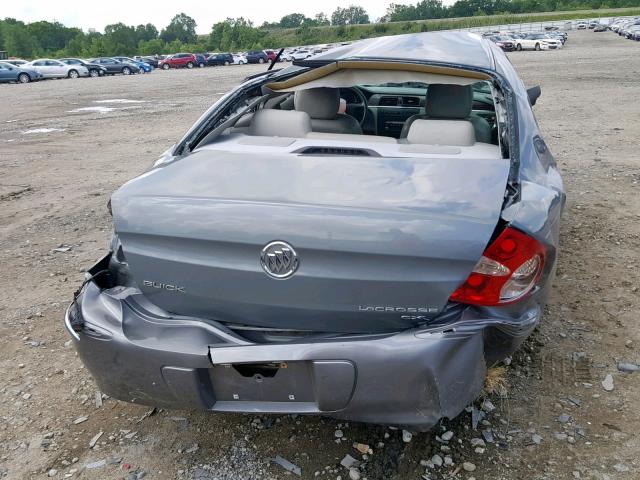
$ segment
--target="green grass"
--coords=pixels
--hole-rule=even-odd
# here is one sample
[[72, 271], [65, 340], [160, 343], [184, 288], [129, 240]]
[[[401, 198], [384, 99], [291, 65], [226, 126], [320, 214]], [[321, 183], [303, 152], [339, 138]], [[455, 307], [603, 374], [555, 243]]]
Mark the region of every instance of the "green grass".
[[508, 24], [512, 25], [526, 23], [555, 21], [604, 17], [640, 15], [640, 8], [623, 8], [619, 9], [602, 9], [536, 13], [465, 17], [460, 18], [383, 23], [363, 25], [318, 27], [291, 29], [276, 29], [268, 30], [262, 44], [268, 46], [290, 46], [307, 45], [348, 41], [381, 36], [431, 31], [463, 29]]

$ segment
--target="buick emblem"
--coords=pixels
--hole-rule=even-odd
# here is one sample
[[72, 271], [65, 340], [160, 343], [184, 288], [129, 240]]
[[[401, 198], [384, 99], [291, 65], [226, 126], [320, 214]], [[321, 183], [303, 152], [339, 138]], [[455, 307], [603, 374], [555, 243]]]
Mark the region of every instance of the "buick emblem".
[[299, 265], [299, 260], [297, 254], [291, 245], [282, 241], [273, 241], [268, 244], [262, 249], [260, 259], [263, 270], [270, 276], [277, 279], [286, 279], [295, 273]]

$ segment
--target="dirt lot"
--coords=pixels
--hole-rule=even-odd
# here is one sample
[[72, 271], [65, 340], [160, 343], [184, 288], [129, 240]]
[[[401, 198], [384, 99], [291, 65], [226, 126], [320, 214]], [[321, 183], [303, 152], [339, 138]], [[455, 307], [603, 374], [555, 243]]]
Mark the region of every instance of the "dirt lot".
[[[62, 325], [63, 312], [87, 267], [106, 250], [112, 225], [105, 205], [112, 190], [144, 169], [183, 133], [220, 94], [263, 66], [251, 66], [163, 72], [140, 76], [54, 81], [0, 87], [4, 105], [0, 116], [0, 478], [53, 478], [132, 479], [280, 479], [292, 476], [268, 460], [279, 455], [302, 467], [302, 478], [350, 479], [340, 460], [347, 454], [364, 461], [358, 475], [369, 480], [438, 478], [483, 479], [640, 479], [640, 421], [638, 413], [640, 373], [619, 372], [618, 361], [638, 363], [640, 212], [640, 109], [640, 45], [608, 33], [576, 32], [562, 51], [516, 53], [509, 55], [527, 85], [541, 84], [544, 93], [535, 109], [545, 137], [560, 163], [569, 197], [562, 230], [562, 250], [554, 291], [542, 326], [507, 366], [508, 396], [492, 398], [478, 430], [473, 431], [470, 412], [406, 443], [398, 430], [311, 417], [228, 415], [181, 411], [155, 411], [102, 397], [75, 354]], [[352, 445], [354, 441], [368, 444], [374, 452], [363, 457]], [[452, 465], [431, 468], [425, 464], [436, 454]], [[606, 392], [601, 383], [611, 373], [614, 389]], [[440, 436], [449, 429], [454, 437], [446, 443]], [[474, 463], [475, 471], [462, 470], [463, 462]]]

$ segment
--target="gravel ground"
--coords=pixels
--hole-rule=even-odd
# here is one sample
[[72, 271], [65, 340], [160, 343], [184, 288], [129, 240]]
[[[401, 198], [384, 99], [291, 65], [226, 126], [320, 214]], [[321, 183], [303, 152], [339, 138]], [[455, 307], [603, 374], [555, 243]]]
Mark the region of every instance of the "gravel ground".
[[[640, 360], [638, 352], [640, 197], [638, 193], [640, 120], [639, 99], [640, 45], [608, 33], [574, 32], [563, 51], [510, 53], [510, 57], [527, 85], [541, 84], [544, 93], [535, 109], [547, 142], [559, 161], [569, 196], [562, 229], [562, 250], [552, 298], [541, 327], [507, 365], [507, 395], [481, 398], [474, 407], [483, 417], [475, 430], [469, 411], [426, 434], [409, 436], [398, 430], [312, 417], [243, 415], [154, 410], [103, 397], [69, 345], [62, 323], [63, 311], [82, 278], [82, 271], [106, 250], [112, 223], [105, 206], [111, 191], [146, 168], [193, 123], [213, 101], [247, 75], [263, 70], [263, 66], [223, 67], [189, 71], [155, 72], [149, 75], [40, 82], [32, 85], [0, 85], [4, 106], [0, 116], [0, 478], [169, 479], [282, 479], [296, 476], [270, 460], [278, 455], [301, 468], [301, 478], [346, 479], [614, 479], [640, 478], [640, 422], [637, 414], [640, 373], [625, 373]], [[347, 454], [363, 463], [349, 470], [340, 464]]]

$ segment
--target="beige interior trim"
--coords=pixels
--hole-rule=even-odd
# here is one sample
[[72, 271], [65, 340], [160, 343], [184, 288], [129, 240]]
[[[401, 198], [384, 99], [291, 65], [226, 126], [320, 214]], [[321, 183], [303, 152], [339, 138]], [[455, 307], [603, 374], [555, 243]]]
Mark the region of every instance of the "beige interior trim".
[[362, 70], [385, 71], [401, 71], [453, 77], [459, 77], [471, 80], [463, 83], [471, 83], [482, 80], [491, 80], [490, 76], [481, 72], [455, 68], [430, 65], [424, 65], [409, 63], [374, 61], [339, 61], [320, 67], [316, 68], [281, 82], [274, 82], [264, 85], [273, 91], [294, 91], [296, 87], [328, 76], [340, 70]]

